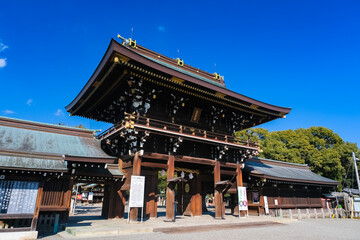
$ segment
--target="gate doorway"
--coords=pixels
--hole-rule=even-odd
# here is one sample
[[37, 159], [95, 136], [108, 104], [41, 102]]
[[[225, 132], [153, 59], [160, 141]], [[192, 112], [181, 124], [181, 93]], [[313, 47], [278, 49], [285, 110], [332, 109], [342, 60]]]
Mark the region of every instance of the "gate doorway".
[[73, 221], [77, 219], [84, 219], [91, 220], [104, 218], [102, 216], [102, 211], [104, 199], [104, 194], [105, 186], [106, 185], [92, 182], [80, 182], [82, 183], [77, 183], [73, 186], [71, 200], [70, 219], [68, 220]]

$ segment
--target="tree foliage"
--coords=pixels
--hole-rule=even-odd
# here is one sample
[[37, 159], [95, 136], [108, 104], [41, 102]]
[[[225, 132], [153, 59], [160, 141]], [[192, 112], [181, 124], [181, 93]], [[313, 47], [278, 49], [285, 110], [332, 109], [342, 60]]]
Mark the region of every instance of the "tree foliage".
[[[355, 143], [346, 142], [337, 134], [330, 129], [323, 127], [311, 127], [306, 129], [301, 128], [296, 130], [290, 130], [269, 132], [268, 130], [260, 128], [243, 130], [235, 133], [236, 137], [242, 140], [247, 140], [259, 142], [260, 146], [261, 152], [259, 157], [276, 160], [294, 163], [307, 164], [314, 173], [342, 182], [349, 168], [352, 164], [352, 151], [359, 157], [359, 149]], [[347, 179], [346, 185], [352, 184]]]

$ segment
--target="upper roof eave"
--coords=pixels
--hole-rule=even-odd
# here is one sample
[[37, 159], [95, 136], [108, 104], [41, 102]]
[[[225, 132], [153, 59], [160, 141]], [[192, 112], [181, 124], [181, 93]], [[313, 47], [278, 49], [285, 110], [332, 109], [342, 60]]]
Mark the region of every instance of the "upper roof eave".
[[89, 88], [97, 78], [100, 73], [105, 65], [109, 60], [114, 53], [118, 53], [133, 60], [157, 70], [166, 73], [170, 75], [184, 80], [207, 88], [217, 92], [222, 93], [226, 95], [267, 109], [285, 114], [290, 114], [291, 108], [277, 106], [265, 103], [251, 98], [235, 92], [223, 87], [218, 86], [213, 84], [193, 77], [177, 71], [173, 69], [168, 68], [134, 51], [127, 47], [122, 45], [112, 38], [105, 54], [94, 72], [86, 84], [80, 92], [76, 97], [69, 105], [65, 107], [68, 112], [72, 112], [73, 108], [88, 90]]

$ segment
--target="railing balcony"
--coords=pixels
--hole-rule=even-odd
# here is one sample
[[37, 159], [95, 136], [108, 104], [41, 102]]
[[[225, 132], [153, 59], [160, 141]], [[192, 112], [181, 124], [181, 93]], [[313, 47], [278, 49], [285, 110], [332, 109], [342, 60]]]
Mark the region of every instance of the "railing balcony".
[[233, 144], [236, 144], [253, 148], [258, 148], [259, 146], [256, 142], [248, 141], [241, 140], [233, 136], [218, 133], [195, 128], [154, 119], [149, 118], [137, 115], [127, 114], [124, 120], [110, 128], [98, 135], [98, 139], [103, 139], [110, 135], [112, 135], [119, 130], [125, 128], [137, 128], [141, 126], [145, 129], [148, 128], [149, 130], [154, 129], [164, 132], [175, 133], [180, 134], [185, 136], [194, 136], [200, 138], [217, 141], [226, 142]]

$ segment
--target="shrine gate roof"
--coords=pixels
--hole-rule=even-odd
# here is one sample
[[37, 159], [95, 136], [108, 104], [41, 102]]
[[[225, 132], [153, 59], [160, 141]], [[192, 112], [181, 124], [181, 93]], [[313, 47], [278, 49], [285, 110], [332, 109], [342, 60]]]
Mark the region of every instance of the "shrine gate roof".
[[[79, 115], [84, 117], [88, 117], [81, 108], [92, 98], [103, 95], [105, 93], [96, 93], [100, 85], [107, 80], [104, 78], [109, 74], [109, 70], [113, 69], [113, 64], [116, 63], [126, 64], [134, 69], [148, 73], [148, 70], [142, 69], [138, 65], [144, 66], [146, 68], [150, 68], [153, 72], [160, 73], [160, 75], [154, 74], [161, 79], [178, 84], [200, 92], [206, 92], [221, 101], [228, 102], [232, 104], [238, 104], [245, 108], [264, 113], [269, 114], [278, 118], [282, 117], [290, 112], [292, 108], [280, 107], [262, 102], [232, 91], [226, 88], [225, 84], [222, 77], [201, 70], [185, 64], [179, 66], [176, 60], [169, 58], [138, 45], [132, 47], [125, 44], [121, 44], [113, 39], [112, 39], [104, 56], [93, 74], [80, 92], [76, 97], [65, 109], [73, 115]], [[167, 77], [161, 76], [164, 73]]]

